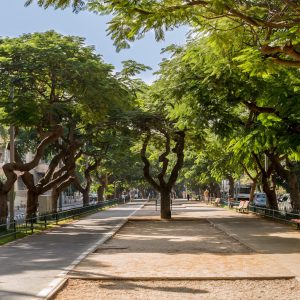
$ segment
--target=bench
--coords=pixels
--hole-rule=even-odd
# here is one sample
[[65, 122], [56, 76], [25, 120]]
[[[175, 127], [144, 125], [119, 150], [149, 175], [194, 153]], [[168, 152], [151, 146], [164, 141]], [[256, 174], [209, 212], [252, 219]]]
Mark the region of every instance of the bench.
[[235, 208], [237, 212], [240, 212], [242, 209], [244, 205], [245, 201], [240, 201], [239, 205], [237, 206], [233, 206], [233, 208]]
[[290, 221], [293, 223], [297, 224], [297, 229], [300, 230], [300, 219], [291, 219]]
[[214, 202], [215, 207], [216, 206], [219, 206], [221, 204], [220, 201], [221, 199], [220, 198], [216, 198]]
[[243, 206], [241, 210], [241, 212], [246, 213], [248, 213], [249, 209], [249, 205], [250, 201], [248, 200], [246, 201], [245, 201]]

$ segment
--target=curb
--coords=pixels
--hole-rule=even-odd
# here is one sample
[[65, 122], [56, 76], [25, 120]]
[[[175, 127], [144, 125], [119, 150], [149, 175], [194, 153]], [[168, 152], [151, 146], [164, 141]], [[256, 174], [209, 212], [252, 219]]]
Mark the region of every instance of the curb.
[[71, 276], [67, 279], [72, 279], [95, 281], [197, 281], [214, 280], [218, 281], [222, 280], [226, 281], [247, 280], [280, 280], [278, 279], [286, 280], [295, 279], [295, 276], [291, 275], [290, 276], [286, 275], [287, 276], [256, 276], [250, 277], [252, 276], [242, 277], [235, 276], [229, 277], [174, 277], [120, 277], [111, 277], [107, 278], [99, 277], [88, 277], [82, 276], [74, 277]]
[[257, 253], [263, 253], [255, 249], [251, 246], [243, 241], [235, 234], [229, 233], [222, 225], [215, 223], [209, 219], [206, 219], [211, 225], [223, 232], [227, 235], [235, 240], [246, 247], [247, 248], [252, 252]]
[[76, 258], [70, 265], [63, 269], [63, 271], [57, 275], [57, 277], [49, 283], [48, 287], [45, 288], [39, 292], [36, 296], [40, 299], [50, 300], [64, 287], [68, 280], [65, 276], [73, 269], [84, 259], [90, 254], [96, 250], [99, 246], [104, 243], [111, 238], [127, 223], [129, 218], [133, 215], [139, 210], [144, 207], [147, 201], [141, 205], [133, 212], [128, 216], [119, 224], [114, 227], [111, 231], [107, 233], [93, 245]]

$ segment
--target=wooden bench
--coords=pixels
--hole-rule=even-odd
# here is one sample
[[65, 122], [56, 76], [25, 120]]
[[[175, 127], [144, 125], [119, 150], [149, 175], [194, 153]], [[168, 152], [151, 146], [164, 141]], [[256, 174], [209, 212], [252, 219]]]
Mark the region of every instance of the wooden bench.
[[240, 212], [247, 213], [248, 213], [249, 207], [249, 205], [250, 201], [248, 200], [246, 201], [245, 201], [243, 206], [240, 211]]
[[297, 224], [297, 229], [300, 230], [300, 219], [291, 219], [290, 221], [293, 223]]
[[216, 198], [214, 202], [215, 207], [216, 206], [219, 206], [221, 204], [220, 201], [221, 199], [220, 198]]
[[240, 201], [238, 206], [233, 206], [233, 208], [235, 208], [237, 212], [240, 212], [242, 209], [244, 205], [245, 201]]

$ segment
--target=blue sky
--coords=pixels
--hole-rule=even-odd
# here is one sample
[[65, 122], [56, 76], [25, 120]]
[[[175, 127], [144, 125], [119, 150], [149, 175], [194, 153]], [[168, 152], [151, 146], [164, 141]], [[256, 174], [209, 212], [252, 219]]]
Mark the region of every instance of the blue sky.
[[84, 12], [77, 14], [72, 13], [71, 9], [63, 10], [55, 10], [51, 8], [46, 10], [39, 7], [35, 4], [25, 8], [24, 6], [25, 0], [1, 0], [0, 21], [0, 36], [16, 37], [24, 33], [37, 32], [41, 32], [53, 29], [62, 34], [69, 35], [78, 35], [86, 38], [86, 43], [96, 47], [96, 51], [102, 55], [105, 62], [112, 64], [118, 69], [121, 67], [121, 61], [131, 59], [149, 66], [154, 69], [139, 76], [147, 82], [151, 82], [154, 78], [152, 72], [158, 69], [158, 65], [164, 56], [160, 54], [161, 49], [172, 43], [183, 44], [185, 40], [185, 34], [188, 30], [184, 28], [167, 33], [165, 42], [156, 42], [153, 33], [149, 33], [144, 39], [134, 42], [130, 48], [117, 53], [110, 37], [106, 36], [106, 23], [109, 17], [98, 16], [92, 13]]

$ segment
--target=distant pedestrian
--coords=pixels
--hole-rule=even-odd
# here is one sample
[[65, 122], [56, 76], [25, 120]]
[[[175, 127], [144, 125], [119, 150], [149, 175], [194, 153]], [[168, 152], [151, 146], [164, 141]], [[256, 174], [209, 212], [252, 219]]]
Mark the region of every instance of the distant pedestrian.
[[208, 204], [209, 198], [209, 191], [207, 188], [204, 192], [204, 199], [206, 204]]
[[190, 199], [190, 195], [188, 193], [187, 195], [187, 201], [191, 200]]

